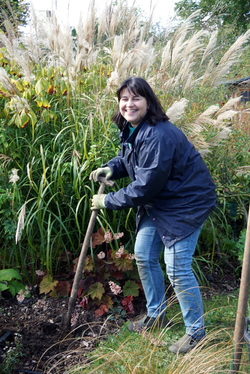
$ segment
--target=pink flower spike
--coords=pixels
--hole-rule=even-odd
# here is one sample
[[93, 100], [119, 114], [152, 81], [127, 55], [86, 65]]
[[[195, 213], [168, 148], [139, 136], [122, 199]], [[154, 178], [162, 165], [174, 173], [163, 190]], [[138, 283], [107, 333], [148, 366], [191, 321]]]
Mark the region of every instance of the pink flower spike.
[[108, 232], [105, 232], [104, 237], [104, 239], [106, 243], [110, 243], [113, 239], [113, 238], [112, 234], [110, 230], [106, 231]]
[[117, 252], [115, 253], [115, 257], [118, 258], [122, 257], [121, 256], [124, 252], [124, 246], [121, 246]]
[[120, 286], [116, 284], [112, 281], [109, 282], [110, 289], [113, 294], [117, 295], [122, 292], [122, 290]]

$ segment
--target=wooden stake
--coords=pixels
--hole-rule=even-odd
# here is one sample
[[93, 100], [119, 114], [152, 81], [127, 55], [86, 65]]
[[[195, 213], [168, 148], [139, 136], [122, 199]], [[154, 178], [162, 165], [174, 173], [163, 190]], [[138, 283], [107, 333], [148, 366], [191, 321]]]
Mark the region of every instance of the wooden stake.
[[250, 280], [250, 205], [249, 210], [247, 224], [246, 238], [245, 243], [243, 260], [241, 278], [240, 289], [239, 293], [237, 313], [236, 318], [234, 336], [234, 355], [233, 362], [230, 369], [231, 369], [230, 374], [238, 373], [240, 367], [242, 352], [242, 346], [244, 342], [244, 333], [246, 326], [246, 318], [249, 292]]

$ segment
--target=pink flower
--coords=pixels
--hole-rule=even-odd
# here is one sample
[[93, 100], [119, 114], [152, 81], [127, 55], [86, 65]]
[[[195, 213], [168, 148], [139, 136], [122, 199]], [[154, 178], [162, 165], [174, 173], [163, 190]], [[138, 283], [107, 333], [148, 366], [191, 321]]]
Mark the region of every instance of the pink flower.
[[17, 295], [16, 297], [18, 301], [18, 302], [22, 303], [24, 301], [25, 297], [24, 291], [22, 290], [20, 290]]
[[43, 276], [45, 274], [44, 271], [40, 270], [36, 270], [36, 274], [39, 276]]
[[113, 238], [112, 234], [110, 230], [109, 229], [106, 233], [105, 231], [104, 238], [105, 242], [110, 243], [113, 239]]
[[105, 257], [105, 253], [102, 251], [98, 253], [97, 257], [100, 259], [104, 259]]
[[16, 297], [18, 301], [18, 302], [22, 303], [24, 301], [25, 297], [26, 297], [30, 296], [30, 287], [26, 286], [25, 285], [25, 289], [21, 289], [16, 296]]
[[109, 282], [110, 289], [113, 294], [117, 295], [122, 292], [122, 290], [120, 286], [116, 284], [112, 281]]
[[117, 252], [115, 253], [115, 257], [118, 258], [122, 257], [121, 256], [124, 252], [124, 246], [121, 246]]
[[84, 309], [88, 304], [88, 297], [86, 296], [84, 296], [81, 301], [80, 304]]
[[115, 233], [113, 236], [114, 239], [118, 239], [124, 236], [124, 233]]

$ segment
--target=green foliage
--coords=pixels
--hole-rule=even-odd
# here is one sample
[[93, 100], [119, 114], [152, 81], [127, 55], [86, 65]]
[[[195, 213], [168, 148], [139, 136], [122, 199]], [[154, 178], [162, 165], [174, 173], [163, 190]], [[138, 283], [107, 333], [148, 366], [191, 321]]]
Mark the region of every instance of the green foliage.
[[[24, 280], [32, 284], [37, 283], [37, 271], [44, 271], [44, 277], [41, 289], [48, 295], [62, 295], [62, 277], [66, 277], [72, 270], [72, 260], [78, 257], [90, 216], [90, 200], [98, 186], [88, 180], [90, 172], [116, 155], [119, 149], [118, 132], [111, 119], [116, 106], [115, 92], [118, 82], [132, 74], [149, 78], [164, 107], [169, 108], [175, 101], [185, 97], [189, 102], [186, 108], [174, 122], [183, 129], [197, 147], [208, 148], [208, 153], [205, 159], [217, 184], [218, 196], [218, 208], [204, 226], [196, 263], [196, 273], [202, 278], [202, 264], [210, 264], [211, 272], [218, 259], [238, 260], [235, 246], [245, 225], [245, 213], [249, 196], [249, 154], [247, 146], [249, 120], [247, 108], [240, 108], [238, 114], [241, 118], [237, 127], [231, 118], [225, 124], [217, 123], [213, 117], [202, 121], [200, 116], [211, 105], [217, 104], [219, 111], [225, 103], [229, 92], [228, 87], [218, 84], [223, 79], [246, 73], [247, 57], [243, 53], [247, 35], [227, 53], [228, 42], [219, 45], [215, 35], [203, 30], [195, 31], [194, 20], [180, 26], [172, 36], [157, 35], [146, 21], [139, 18], [140, 13], [127, 8], [123, 1], [116, 3], [107, 16], [107, 24], [95, 22], [84, 29], [63, 30], [53, 22], [35, 35], [35, 47], [30, 41], [10, 38], [6, 35], [1, 39], [0, 62], [0, 162], [0, 224], [1, 242], [0, 264], [2, 268], [19, 268]], [[135, 209], [119, 211], [104, 211], [98, 215], [98, 225], [112, 232], [124, 232], [124, 244], [130, 254], [133, 245], [135, 232]], [[132, 263], [128, 257], [120, 258], [113, 257], [118, 248], [105, 254], [117, 271], [125, 274], [122, 283], [123, 297], [137, 297], [137, 287], [125, 277], [129, 270], [132, 281]], [[91, 247], [90, 258], [94, 266], [90, 271], [94, 280], [89, 286], [96, 283], [91, 289], [92, 300], [107, 295], [107, 278], [103, 275], [106, 283], [95, 278], [96, 265], [101, 266], [101, 261], [95, 258], [95, 251]], [[208, 143], [225, 127], [233, 128], [230, 137], [217, 144]], [[125, 187], [130, 181], [126, 179], [117, 182], [113, 188], [107, 188], [105, 193]], [[66, 281], [64, 295], [68, 295], [69, 285]], [[101, 305], [109, 305], [107, 300]], [[154, 40], [149, 39], [153, 32]]]
[[0, 374], [13, 374], [16, 372], [16, 368], [18, 364], [20, 358], [22, 357], [23, 353], [22, 339], [20, 334], [15, 334], [14, 338], [14, 342], [9, 343], [4, 349], [4, 351], [1, 359], [0, 368]]
[[244, 252], [246, 237], [246, 229], [245, 229], [243, 230], [242, 230], [239, 236], [239, 238], [236, 244], [236, 247], [238, 251], [238, 257], [240, 261], [243, 261]]
[[[225, 373], [229, 370], [232, 359], [232, 341], [234, 330], [235, 317], [237, 309], [237, 298], [238, 294], [234, 292], [230, 292], [230, 294], [224, 294], [214, 295], [212, 299], [205, 299], [205, 319], [207, 323], [207, 339], [202, 346], [184, 355], [176, 355], [169, 353], [168, 346], [180, 338], [184, 332], [184, 328], [180, 319], [180, 313], [178, 303], [170, 303], [167, 309], [167, 314], [174, 324], [166, 329], [140, 333], [131, 333], [127, 328], [126, 324], [115, 334], [109, 335], [107, 339], [102, 339], [94, 351], [89, 353], [86, 361], [81, 364], [72, 366], [69, 364], [67, 368], [67, 374], [75, 373], [80, 374], [95, 374], [99, 373], [108, 374], [140, 373], [147, 374], [155, 373], [160, 374], [166, 374], [202, 372], [209, 374], [218, 373]], [[243, 345], [241, 373], [250, 373], [250, 368], [248, 357], [247, 344]]]
[[16, 296], [20, 291], [25, 289], [25, 285], [21, 282], [22, 278], [18, 270], [12, 269], [3, 269], [1, 270], [0, 271], [0, 294], [1, 296], [1, 292], [8, 290], [12, 295], [12, 296]]
[[[123, 233], [113, 234], [109, 230], [105, 232], [101, 227], [93, 236], [92, 249], [92, 255], [86, 256], [83, 272], [83, 277], [78, 292], [78, 294], [81, 300], [80, 304], [85, 308], [94, 307], [96, 316], [100, 316], [108, 312], [111, 314], [117, 314], [119, 309], [119, 314], [126, 316], [126, 313], [130, 314], [134, 312], [133, 307], [133, 297], [139, 296], [140, 283], [138, 280], [138, 275], [135, 270], [134, 257], [122, 244], [119, 240], [123, 235]], [[77, 263], [77, 258], [73, 263]]]
[[182, 0], [176, 2], [175, 7], [178, 16], [179, 16], [183, 19], [185, 19], [191, 15], [194, 11], [200, 10], [199, 21], [199, 28], [201, 24], [205, 27], [208, 26], [213, 28], [216, 26], [220, 28], [222, 27], [229, 26], [234, 33], [239, 34], [245, 32], [249, 27], [250, 19], [249, 10], [250, 4], [249, 0], [234, 0], [229, 2], [225, 0], [202, 0], [198, 1], [190, 0]]
[[27, 24], [27, 20], [29, 15], [29, 3], [25, 0], [0, 0], [0, 27], [4, 32], [8, 31], [8, 27], [6, 27], [6, 23], [4, 22], [9, 21], [15, 28], [17, 32], [18, 25], [19, 26], [23, 26]]

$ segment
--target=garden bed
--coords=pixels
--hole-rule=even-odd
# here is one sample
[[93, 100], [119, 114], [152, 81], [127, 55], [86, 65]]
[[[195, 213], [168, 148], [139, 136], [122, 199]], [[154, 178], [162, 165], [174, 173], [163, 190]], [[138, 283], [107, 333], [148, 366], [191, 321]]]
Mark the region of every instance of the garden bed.
[[[63, 332], [62, 323], [62, 318], [67, 309], [67, 298], [60, 298], [32, 297], [19, 304], [16, 299], [1, 299], [0, 304], [1, 315], [0, 326], [0, 338], [6, 336], [6, 340], [0, 341], [1, 362], [6, 351], [12, 346], [16, 348], [16, 341], [20, 341], [20, 352], [22, 356], [13, 361], [17, 369], [14, 373], [24, 373], [30, 371], [43, 374], [64, 372], [65, 368], [87, 360], [87, 354], [94, 349], [101, 339], [105, 339], [108, 335], [116, 333], [125, 322], [119, 315], [108, 315], [96, 318], [92, 310], [85, 310], [79, 305], [76, 306], [76, 313], [74, 317], [74, 324], [71, 331], [68, 335]], [[221, 277], [214, 275], [209, 287], [204, 287], [202, 291], [204, 299], [211, 299], [215, 294], [222, 293], [230, 293], [239, 287], [239, 282], [228, 274]], [[144, 300], [140, 299], [135, 301], [135, 312], [133, 319], [145, 311], [145, 304]]]

